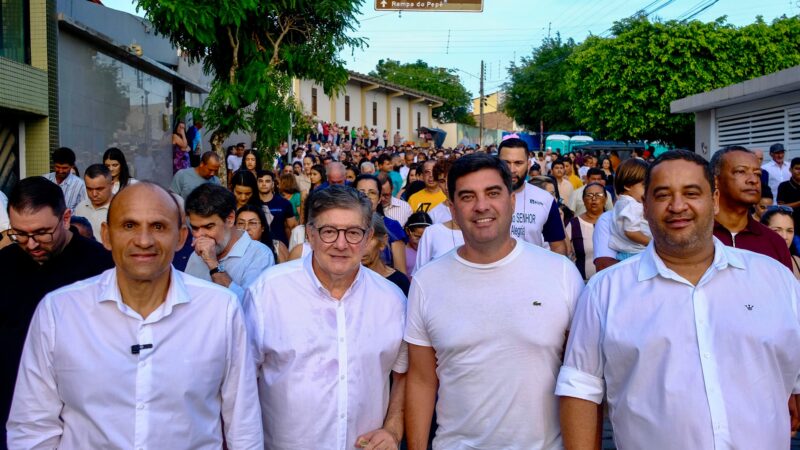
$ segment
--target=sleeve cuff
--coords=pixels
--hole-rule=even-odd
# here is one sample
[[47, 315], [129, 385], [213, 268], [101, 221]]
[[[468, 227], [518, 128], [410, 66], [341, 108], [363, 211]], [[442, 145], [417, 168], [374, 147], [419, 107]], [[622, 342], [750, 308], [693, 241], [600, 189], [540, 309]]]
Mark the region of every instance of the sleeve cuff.
[[568, 396], [583, 399], [597, 404], [601, 403], [605, 392], [603, 379], [594, 376], [569, 366], [562, 366], [560, 370], [556, 385], [555, 394], [558, 396]]
[[428, 347], [432, 347], [432, 345], [429, 341], [415, 338], [410, 336], [406, 334], [404, 337], [404, 341], [411, 344], [419, 346]]

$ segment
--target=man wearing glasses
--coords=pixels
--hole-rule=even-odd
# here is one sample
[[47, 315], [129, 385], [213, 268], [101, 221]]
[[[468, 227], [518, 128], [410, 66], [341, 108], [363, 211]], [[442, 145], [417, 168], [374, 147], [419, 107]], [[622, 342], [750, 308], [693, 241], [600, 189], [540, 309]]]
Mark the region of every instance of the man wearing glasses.
[[[259, 390], [265, 438], [265, 448], [368, 449], [396, 449], [403, 434], [402, 409], [408, 354], [402, 342], [405, 319], [405, 298], [401, 290], [380, 275], [361, 266], [361, 261], [371, 237], [372, 206], [370, 200], [350, 187], [335, 185], [316, 191], [309, 201], [306, 233], [312, 252], [304, 258], [279, 265], [262, 275], [246, 290], [245, 311], [259, 371]], [[395, 379], [390, 390], [390, 375]]]
[[792, 260], [786, 244], [779, 235], [754, 219], [750, 213], [750, 208], [761, 200], [761, 168], [754, 153], [744, 147], [733, 146], [717, 151], [710, 162], [719, 195], [719, 210], [715, 217], [714, 234], [723, 244], [763, 254], [777, 260], [792, 271]]
[[[7, 235], [15, 244], [0, 250], [0, 287], [0, 345], [3, 349], [0, 361], [0, 423], [5, 424], [8, 416], [21, 354], [30, 321], [39, 302], [47, 293], [73, 282], [94, 276], [114, 266], [110, 253], [99, 243], [87, 239], [69, 229], [71, 211], [66, 207], [64, 193], [59, 186], [43, 177], [31, 177], [17, 183], [10, 193], [8, 207], [10, 226]], [[5, 444], [6, 429], [3, 425], [0, 436]]]
[[231, 192], [219, 185], [207, 183], [200, 186], [190, 193], [186, 200], [185, 209], [193, 238], [194, 252], [188, 260], [185, 273], [226, 287], [235, 293], [241, 302], [244, 297], [244, 291], [260, 274], [275, 263], [272, 251], [262, 243], [251, 239], [247, 233], [234, 227], [236, 199]]

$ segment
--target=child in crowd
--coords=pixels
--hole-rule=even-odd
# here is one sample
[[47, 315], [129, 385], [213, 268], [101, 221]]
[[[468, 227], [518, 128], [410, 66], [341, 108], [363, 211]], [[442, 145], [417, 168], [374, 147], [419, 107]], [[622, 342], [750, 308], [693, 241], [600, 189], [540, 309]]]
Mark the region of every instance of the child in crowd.
[[647, 164], [642, 160], [633, 158], [626, 161], [619, 166], [614, 184], [618, 199], [614, 207], [609, 248], [617, 252], [617, 260], [623, 260], [642, 252], [649, 243], [652, 237], [649, 226], [643, 215], [644, 180]]

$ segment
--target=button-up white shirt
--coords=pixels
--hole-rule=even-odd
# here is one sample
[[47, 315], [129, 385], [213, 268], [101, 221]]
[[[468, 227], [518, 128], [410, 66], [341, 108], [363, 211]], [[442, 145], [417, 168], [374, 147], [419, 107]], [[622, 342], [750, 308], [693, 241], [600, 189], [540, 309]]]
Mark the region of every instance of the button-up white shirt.
[[405, 201], [395, 197], [391, 197], [391, 203], [389, 207], [384, 209], [384, 215], [400, 223], [401, 226], [405, 226], [408, 218], [412, 213], [410, 205]]
[[67, 208], [69, 208], [74, 211], [81, 202], [86, 198], [85, 185], [83, 180], [71, 172], [60, 185], [56, 180], [56, 174], [52, 172], [43, 176], [52, 182], [57, 184], [63, 191]]
[[797, 317], [800, 286], [789, 271], [779, 263], [762, 255], [725, 246], [714, 238], [715, 255], [712, 263], [695, 287], [665, 265], [650, 244], [643, 253], [599, 273], [590, 281], [581, 298], [574, 319], [564, 364], [560, 372], [555, 393], [600, 403], [606, 389], [617, 446], [627, 449], [788, 449], [790, 423], [787, 404], [790, 394], [800, 392], [800, 322]]
[[[268, 268], [274, 265], [274, 256], [272, 252], [265, 244], [252, 240], [247, 233], [243, 232], [237, 242], [232, 246], [227, 255], [219, 260], [232, 281], [228, 288], [236, 294], [240, 301], [244, 299], [244, 290]], [[184, 272], [207, 281], [211, 281], [210, 269], [198, 254], [193, 252], [188, 261]]]
[[762, 165], [762, 170], [766, 170], [769, 174], [768, 181], [769, 186], [773, 194], [773, 199], [777, 202], [778, 187], [781, 183], [790, 179], [791, 177], [790, 164], [786, 161], [780, 166], [777, 165], [774, 160], [772, 160]]
[[[224, 421], [225, 438], [229, 449], [264, 448], [258, 402], [255, 396], [255, 370], [247, 339], [243, 312], [234, 295], [223, 288], [172, 270], [170, 287], [165, 302], [145, 319], [123, 303], [117, 282], [116, 269], [111, 269], [98, 276], [72, 284], [47, 295], [39, 305], [32, 321], [23, 353], [8, 425], [9, 449], [55, 448], [64, 449], [124, 448], [129, 449], [219, 449], [222, 445]], [[132, 355], [132, 345], [153, 345]]]
[[325, 449], [352, 450], [359, 435], [382, 427], [388, 407], [390, 371], [405, 373], [407, 369], [407, 350], [403, 343], [403, 331], [405, 323], [405, 297], [399, 288], [375, 272], [361, 267], [353, 283], [340, 300], [334, 299], [318, 280], [312, 268], [313, 253], [302, 259], [278, 265], [270, 269], [247, 289], [245, 307], [259, 366], [259, 390], [265, 436], [265, 449]]

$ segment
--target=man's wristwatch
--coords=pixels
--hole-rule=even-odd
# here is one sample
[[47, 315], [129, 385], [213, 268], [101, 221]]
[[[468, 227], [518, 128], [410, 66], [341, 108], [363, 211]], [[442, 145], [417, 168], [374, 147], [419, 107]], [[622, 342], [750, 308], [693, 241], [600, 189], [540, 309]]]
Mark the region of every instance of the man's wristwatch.
[[217, 267], [214, 268], [209, 271], [209, 275], [212, 276], [217, 273], [224, 273], [226, 272], [223, 264], [221, 263], [219, 263]]

